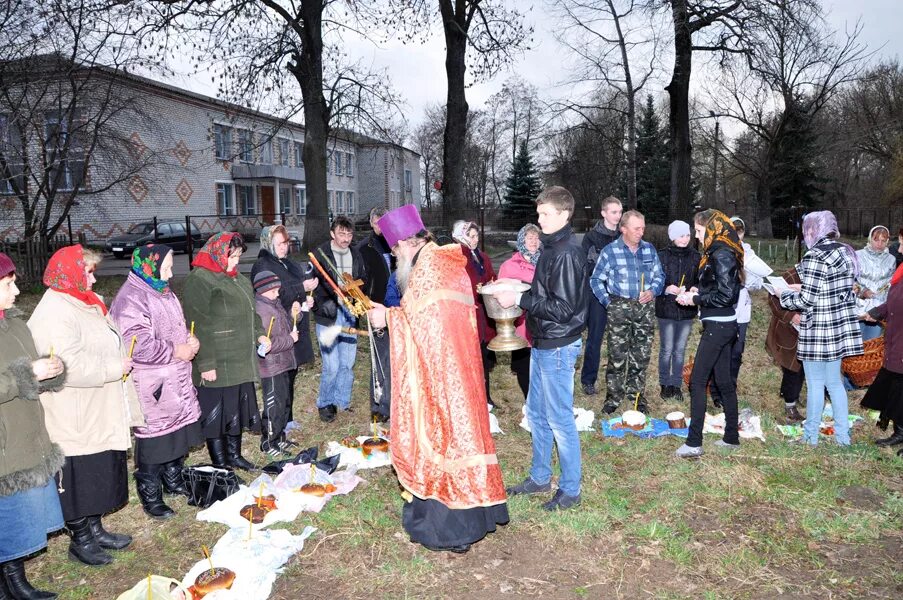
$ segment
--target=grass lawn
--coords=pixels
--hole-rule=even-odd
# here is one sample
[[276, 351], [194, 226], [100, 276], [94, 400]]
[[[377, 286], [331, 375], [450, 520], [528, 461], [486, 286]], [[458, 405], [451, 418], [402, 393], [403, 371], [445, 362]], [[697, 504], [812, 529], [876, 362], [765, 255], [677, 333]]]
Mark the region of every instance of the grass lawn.
[[[787, 444], [774, 428], [784, 412], [778, 394], [780, 374], [763, 350], [768, 318], [764, 295], [755, 293], [753, 317], [739, 384], [740, 402], [762, 416], [767, 442], [746, 441], [734, 455], [718, 454], [707, 436], [705, 457], [696, 461], [680, 461], [672, 455], [681, 442], [672, 436], [654, 440], [606, 439], [598, 433], [583, 433], [583, 503], [578, 509], [556, 514], [543, 512], [538, 498], [514, 498], [509, 503], [511, 522], [461, 556], [431, 553], [407, 541], [400, 523], [401, 496], [390, 468], [361, 472], [367, 482], [348, 496], [335, 497], [319, 515], [303, 513], [293, 524], [277, 524], [299, 533], [307, 524], [319, 528], [277, 580], [271, 598], [485, 598], [541, 596], [547, 598], [903, 598], [903, 479], [903, 459], [870, 443], [881, 434], [871, 422], [861, 422], [853, 429], [853, 448], [840, 449], [827, 439], [813, 450]], [[129, 505], [106, 519], [111, 529], [132, 534], [136, 541], [109, 566], [95, 569], [67, 560], [68, 537], [59, 534], [51, 539], [48, 551], [27, 563], [34, 584], [63, 592], [61, 598], [114, 598], [151, 572], [180, 578], [201, 555], [201, 544], [211, 545], [225, 532], [224, 526], [195, 521], [196, 510], [179, 498], [170, 501], [178, 516], [163, 523], [145, 517], [132, 485]], [[369, 362], [367, 341], [361, 341], [351, 414], [342, 412], [333, 424], [321, 424], [315, 410], [319, 364], [309, 365], [297, 378], [295, 413], [303, 428], [293, 438], [307, 447], [367, 431]], [[521, 481], [530, 466], [530, 435], [518, 427], [523, 400], [504, 354], [492, 374], [493, 394], [504, 435], [495, 436], [506, 485]], [[655, 348], [646, 386], [653, 416], [689, 407], [658, 398]], [[575, 405], [600, 412], [604, 396], [584, 397], [578, 390]], [[245, 437], [245, 456], [261, 465], [267, 462], [257, 448], [257, 440]], [[99, 281], [98, 291], [111, 299], [122, 278]], [[35, 291], [23, 293], [18, 304], [28, 314], [39, 298]], [[195, 450], [188, 462], [208, 462], [206, 451]], [[863, 392], [851, 393], [851, 411], [861, 413], [857, 403]], [[700, 333], [694, 328], [688, 353], [692, 356]]]

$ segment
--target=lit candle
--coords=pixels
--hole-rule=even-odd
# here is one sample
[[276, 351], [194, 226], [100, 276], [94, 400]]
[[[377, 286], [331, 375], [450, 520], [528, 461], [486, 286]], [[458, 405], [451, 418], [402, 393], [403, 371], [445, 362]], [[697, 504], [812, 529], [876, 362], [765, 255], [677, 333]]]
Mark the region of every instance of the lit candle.
[[215, 573], [214, 572], [214, 567], [211, 556], [208, 549], [205, 545], [202, 545], [202, 549], [204, 554], [207, 558], [209, 562], [210, 566], [210, 573], [212, 577]]
[[270, 339], [271, 332], [274, 324], [275, 318], [275, 316], [273, 316], [270, 321], [266, 335], [267, 339]]
[[679, 285], [678, 286], [679, 288], [683, 288], [683, 284], [685, 275], [683, 274], [682, 274]]
[[638, 403], [640, 396], [640, 392], [637, 392], [635, 400], [634, 411], [638, 410]]
[[[132, 357], [134, 348], [136, 343], [137, 337], [136, 335], [133, 335], [131, 341], [130, 347], [128, 353], [128, 358], [131, 359]], [[128, 373], [122, 375], [122, 381], [125, 382], [128, 377]]]
[[194, 336], [195, 325], [195, 321], [192, 321], [190, 327], [190, 336]]

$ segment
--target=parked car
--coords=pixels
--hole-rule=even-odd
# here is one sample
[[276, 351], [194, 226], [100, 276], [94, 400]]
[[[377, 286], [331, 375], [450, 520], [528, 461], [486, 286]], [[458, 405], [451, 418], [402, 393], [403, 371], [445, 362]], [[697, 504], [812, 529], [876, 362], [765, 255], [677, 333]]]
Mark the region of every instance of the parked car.
[[[117, 258], [124, 258], [131, 255], [134, 249], [138, 246], [154, 242], [154, 222], [142, 222], [132, 226], [126, 234], [112, 237], [106, 244], [106, 249]], [[157, 243], [165, 244], [172, 247], [174, 251], [187, 251], [188, 240], [184, 222], [176, 221], [157, 221]], [[202, 247], [208, 238], [193, 223], [191, 229], [192, 244], [195, 249]]]

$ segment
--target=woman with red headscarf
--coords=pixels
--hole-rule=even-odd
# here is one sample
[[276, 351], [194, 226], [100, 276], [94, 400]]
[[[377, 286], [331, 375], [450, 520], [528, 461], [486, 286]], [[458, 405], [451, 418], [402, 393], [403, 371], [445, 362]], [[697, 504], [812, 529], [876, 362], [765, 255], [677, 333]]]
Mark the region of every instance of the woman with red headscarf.
[[194, 333], [200, 343], [200, 347], [194, 359], [192, 373], [201, 409], [201, 425], [213, 465], [250, 470], [257, 468], [241, 455], [242, 430], [260, 433], [260, 421], [255, 384], [260, 379], [255, 346], [261, 343], [266, 351], [270, 346], [255, 311], [255, 295], [250, 281], [238, 271], [239, 260], [246, 247], [240, 234], [226, 231], [212, 236], [192, 263], [193, 269], [186, 279], [183, 291], [183, 305], [186, 321], [195, 324]]
[[132, 540], [129, 536], [105, 531], [100, 517], [121, 508], [128, 500], [127, 451], [131, 445], [130, 426], [144, 426], [144, 421], [131, 378], [124, 378], [132, 369], [128, 340], [123, 340], [103, 301], [92, 289], [95, 269], [101, 258], [96, 252], [75, 245], [62, 248], [52, 256], [42, 279], [48, 288], [28, 321], [38, 352], [59, 357], [67, 367], [67, 378], [63, 390], [41, 393], [41, 400], [45, 413], [45, 422], [52, 441], [61, 447], [65, 455], [65, 462], [57, 482], [63, 514], [72, 538], [69, 549], [70, 556], [88, 565], [108, 565], [114, 558], [105, 550], [126, 548]]

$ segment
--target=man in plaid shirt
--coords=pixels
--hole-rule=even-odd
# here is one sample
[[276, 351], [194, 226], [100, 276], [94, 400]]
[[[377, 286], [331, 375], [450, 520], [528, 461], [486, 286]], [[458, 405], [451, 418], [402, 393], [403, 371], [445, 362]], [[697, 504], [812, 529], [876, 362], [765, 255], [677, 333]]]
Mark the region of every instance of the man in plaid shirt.
[[647, 405], [644, 394], [646, 370], [650, 359], [655, 324], [654, 298], [662, 293], [664, 285], [664, 274], [655, 248], [649, 243], [642, 240], [645, 229], [645, 219], [639, 211], [629, 210], [623, 214], [620, 223], [621, 236], [601, 251], [590, 280], [592, 290], [599, 302], [608, 309], [608, 362], [606, 372], [607, 395], [603, 410], [608, 414], [615, 412], [624, 399], [632, 405], [639, 392], [638, 410], [646, 413]]

